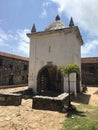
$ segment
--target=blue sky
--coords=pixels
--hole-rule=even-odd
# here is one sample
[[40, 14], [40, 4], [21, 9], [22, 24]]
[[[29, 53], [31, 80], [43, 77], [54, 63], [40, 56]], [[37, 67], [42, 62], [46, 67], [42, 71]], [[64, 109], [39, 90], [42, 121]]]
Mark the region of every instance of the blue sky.
[[43, 31], [50, 23], [54, 22], [55, 18], [56, 15], [59, 14], [61, 18], [61, 21], [67, 26], [68, 26], [70, 18], [72, 15], [75, 25], [79, 27], [84, 43], [84, 44], [81, 48], [81, 57], [98, 57], [98, 16], [97, 12], [98, 8], [98, 0], [72, 0], [74, 1], [68, 0], [19, 0], [0, 0], [0, 51], [1, 51], [18, 55], [28, 57], [29, 55], [29, 40], [26, 35], [26, 33], [30, 32], [32, 27], [33, 23], [35, 23], [37, 31]]

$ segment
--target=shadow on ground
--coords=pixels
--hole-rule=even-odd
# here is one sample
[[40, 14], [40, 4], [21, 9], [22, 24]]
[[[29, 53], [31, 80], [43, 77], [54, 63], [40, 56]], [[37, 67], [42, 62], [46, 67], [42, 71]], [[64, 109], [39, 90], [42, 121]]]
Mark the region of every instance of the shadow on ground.
[[78, 93], [77, 97], [74, 97], [76, 98], [72, 101], [78, 103], [89, 104], [89, 102], [91, 95], [84, 93]]
[[85, 113], [86, 112], [77, 110], [76, 106], [75, 106], [71, 104], [69, 105], [71, 106], [64, 106], [64, 108], [62, 112], [65, 113], [66, 113], [66, 117], [68, 117], [69, 118], [74, 116], [75, 115], [82, 117], [86, 117]]
[[98, 89], [97, 91], [93, 94], [98, 94]]
[[74, 115], [81, 116], [82, 117], [86, 117], [85, 113], [82, 111], [74, 110], [69, 111], [67, 112], [67, 116], [68, 118], [73, 116]]

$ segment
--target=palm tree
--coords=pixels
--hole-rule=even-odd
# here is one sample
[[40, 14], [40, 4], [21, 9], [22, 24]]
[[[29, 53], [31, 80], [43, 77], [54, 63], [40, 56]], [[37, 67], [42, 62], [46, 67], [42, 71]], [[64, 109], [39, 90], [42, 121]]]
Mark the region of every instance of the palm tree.
[[68, 86], [69, 100], [68, 107], [69, 109], [72, 105], [71, 106], [71, 101], [70, 88], [70, 75], [71, 73], [75, 73], [79, 75], [80, 75], [80, 71], [79, 66], [75, 63], [71, 63], [73, 64], [69, 64], [68, 66], [63, 66], [59, 67], [59, 69], [62, 73], [67, 74], [68, 78]]

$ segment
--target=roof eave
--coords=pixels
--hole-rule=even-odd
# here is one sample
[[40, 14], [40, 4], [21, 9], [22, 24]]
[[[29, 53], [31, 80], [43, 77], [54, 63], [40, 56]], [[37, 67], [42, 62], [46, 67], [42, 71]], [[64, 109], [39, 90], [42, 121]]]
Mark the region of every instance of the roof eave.
[[84, 43], [80, 32], [78, 26], [75, 26], [77, 30], [77, 37], [81, 43], [82, 46]]
[[74, 26], [72, 27], [63, 28], [61, 29], [51, 30], [38, 32], [29, 33], [26, 35], [30, 38], [33, 36], [37, 36], [45, 34], [48, 35], [46, 34], [51, 34], [56, 33], [65, 32], [69, 33], [73, 31], [77, 32], [76, 33], [76, 36], [80, 42], [82, 46], [84, 44], [83, 41], [82, 37], [79, 30], [78, 26]]

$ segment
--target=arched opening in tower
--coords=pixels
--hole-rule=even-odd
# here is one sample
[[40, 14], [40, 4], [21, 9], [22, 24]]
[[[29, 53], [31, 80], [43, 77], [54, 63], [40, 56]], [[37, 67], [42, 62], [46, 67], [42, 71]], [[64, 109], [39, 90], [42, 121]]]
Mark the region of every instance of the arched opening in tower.
[[46, 95], [55, 96], [63, 92], [64, 91], [63, 88], [63, 76], [59, 70], [58, 71], [57, 66], [53, 65], [47, 65], [45, 66], [39, 70], [37, 78], [37, 91], [39, 94]]

